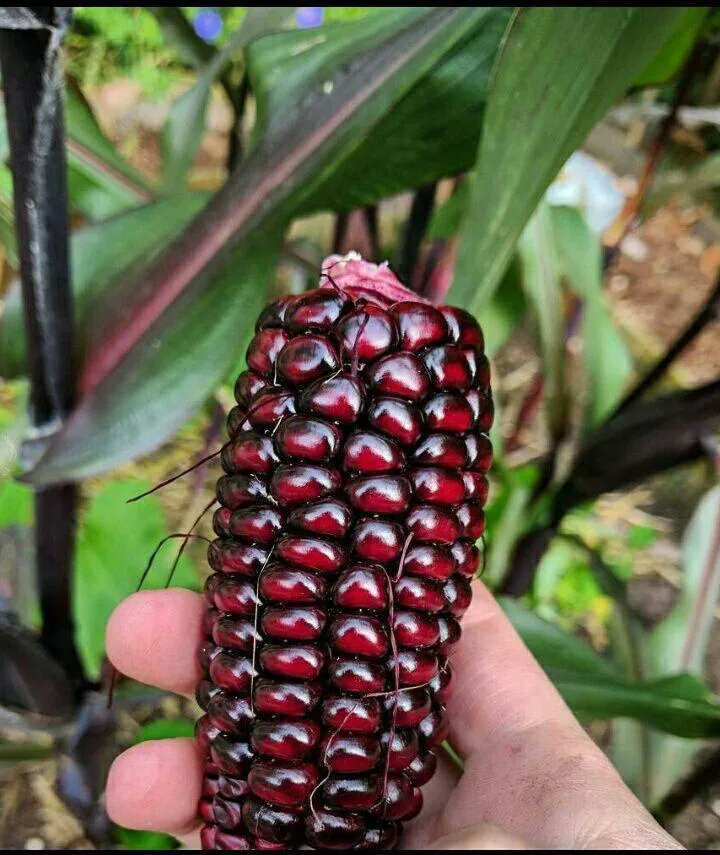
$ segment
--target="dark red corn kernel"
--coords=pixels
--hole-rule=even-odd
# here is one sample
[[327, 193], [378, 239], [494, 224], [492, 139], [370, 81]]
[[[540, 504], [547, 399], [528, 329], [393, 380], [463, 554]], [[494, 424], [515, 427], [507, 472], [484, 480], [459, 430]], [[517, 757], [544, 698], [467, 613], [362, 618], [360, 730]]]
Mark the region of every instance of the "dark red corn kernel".
[[388, 605], [388, 578], [385, 571], [378, 568], [355, 565], [342, 573], [333, 589], [332, 598], [335, 605], [340, 608], [349, 610], [362, 609], [376, 611], [383, 611]]
[[353, 433], [347, 438], [343, 451], [343, 468], [348, 472], [367, 475], [391, 472], [402, 468], [405, 462], [404, 455], [398, 445], [391, 440], [371, 431], [358, 431]]
[[300, 415], [289, 417], [281, 422], [275, 434], [275, 445], [279, 454], [286, 459], [302, 460], [313, 462], [327, 462], [337, 453], [342, 435], [337, 427], [322, 420], [306, 416]]
[[205, 822], [213, 822], [215, 819], [213, 805], [213, 801], [209, 799], [201, 799], [198, 804], [198, 815], [201, 820]]
[[[211, 638], [213, 634], [215, 624], [217, 621], [220, 613], [215, 609], [211, 607], [204, 612], [202, 623], [202, 635], [204, 639]], [[212, 600], [212, 595], [209, 599]]]
[[341, 424], [347, 425], [355, 423], [363, 409], [365, 402], [364, 385], [356, 378], [345, 375], [338, 375], [314, 383], [302, 392], [299, 399], [299, 407], [302, 411], [326, 418], [331, 421]]
[[[413, 730], [408, 728], [395, 730], [389, 752], [388, 767], [391, 771], [402, 771], [415, 759], [419, 751], [419, 741], [417, 733]], [[385, 731], [381, 734], [380, 741], [383, 752], [383, 756], [387, 758], [388, 748], [390, 741], [390, 731]]]
[[388, 638], [382, 622], [376, 618], [366, 616], [352, 615], [347, 614], [335, 618], [330, 625], [329, 632], [329, 642], [334, 650], [339, 653], [376, 659], [384, 656], [388, 649]]
[[216, 540], [208, 547], [208, 562], [211, 568], [220, 573], [231, 575], [253, 576], [259, 572], [265, 564], [269, 556], [268, 550], [252, 545], [242, 544], [226, 540]]
[[422, 744], [426, 750], [430, 750], [435, 747], [447, 738], [448, 732], [447, 718], [444, 710], [441, 706], [434, 710], [419, 724], [418, 729]]
[[429, 505], [421, 505], [412, 509], [407, 517], [406, 524], [415, 541], [424, 542], [430, 542], [450, 545], [459, 537], [461, 532], [459, 522], [456, 514], [450, 510]]
[[327, 658], [323, 648], [315, 645], [275, 645], [265, 643], [260, 650], [258, 659], [260, 667], [273, 676], [302, 680], [314, 680], [318, 678], [324, 669]]
[[246, 360], [249, 368], [257, 374], [268, 379], [272, 379], [275, 372], [275, 364], [278, 356], [289, 340], [288, 334], [280, 328], [268, 328], [258, 332], [248, 346]]
[[395, 773], [388, 778], [385, 796], [384, 817], [391, 820], [401, 820], [410, 816], [417, 806], [414, 793], [415, 789], [407, 776]]
[[442, 592], [447, 604], [446, 608], [456, 617], [461, 617], [470, 605], [472, 598], [472, 589], [467, 578], [460, 576], [455, 576], [445, 582]]
[[212, 699], [208, 706], [208, 715], [214, 725], [224, 731], [244, 734], [249, 728], [253, 720], [253, 713], [247, 698], [232, 695], [220, 690]]
[[207, 755], [213, 742], [220, 736], [221, 731], [208, 715], [204, 715], [195, 722], [195, 737], [199, 744], [202, 750], [204, 755]]
[[443, 306], [440, 310], [446, 321], [453, 341], [467, 347], [474, 347], [481, 351], [484, 349], [483, 335], [475, 318], [466, 311], [457, 307]]
[[386, 353], [397, 343], [397, 331], [393, 321], [386, 311], [376, 306], [367, 305], [349, 312], [337, 326], [337, 333], [349, 360], [356, 359], [362, 363], [372, 361]]
[[302, 812], [299, 808], [280, 807], [271, 805], [252, 796], [248, 796], [244, 801], [242, 808], [242, 820], [249, 834], [255, 837], [259, 837], [270, 843], [288, 844], [293, 842], [299, 831], [303, 818]]
[[217, 827], [213, 824], [209, 824], [212, 820], [203, 820], [208, 823], [201, 828], [200, 834], [201, 848], [206, 851], [215, 849], [216, 845]]
[[322, 290], [314, 290], [292, 302], [286, 311], [285, 324], [292, 330], [296, 332], [303, 332], [308, 329], [323, 330], [329, 330], [341, 317], [349, 302], [345, 296], [336, 291]]
[[252, 543], [256, 543], [264, 545], [273, 543], [276, 537], [283, 528], [283, 516], [278, 510], [268, 505], [254, 505], [246, 508], [239, 509], [233, 512], [229, 525], [230, 533], [233, 537]]
[[285, 464], [277, 467], [270, 483], [270, 492], [280, 505], [284, 507], [293, 507], [325, 497], [339, 490], [342, 484], [340, 473], [336, 470], [314, 465]]
[[304, 385], [329, 374], [338, 368], [340, 364], [338, 355], [332, 343], [324, 336], [308, 334], [298, 336], [287, 343], [278, 356], [276, 364], [279, 377], [293, 386]]
[[218, 501], [228, 509], [233, 510], [262, 502], [266, 502], [270, 499], [266, 481], [254, 475], [244, 475], [221, 476], [217, 484], [216, 493]]
[[409, 506], [412, 494], [412, 486], [409, 480], [403, 476], [382, 475], [359, 479], [351, 483], [347, 489], [348, 498], [355, 508], [364, 513], [375, 514], [397, 514], [406, 512]]
[[232, 740], [227, 734], [223, 733], [213, 739], [211, 747], [211, 757], [221, 771], [226, 774], [237, 776], [246, 774], [254, 755], [248, 742]]
[[405, 536], [402, 527], [395, 523], [389, 521], [377, 519], [364, 519], [357, 524], [353, 533], [353, 548], [356, 556], [363, 560], [382, 565], [396, 560], [400, 557], [405, 541]]
[[315, 848], [323, 850], [346, 849], [354, 848], [363, 841], [365, 833], [365, 824], [362, 817], [351, 814], [338, 814], [322, 809], [309, 814], [305, 819], [305, 833], [308, 843]]
[[464, 396], [449, 392], [443, 392], [433, 396], [424, 404], [424, 412], [428, 428], [432, 430], [462, 433], [471, 429], [475, 420], [473, 409]]
[[307, 682], [299, 684], [293, 683], [278, 682], [264, 678], [255, 680], [253, 691], [253, 702], [256, 713], [267, 715], [278, 715], [287, 717], [300, 718], [307, 716], [317, 705], [322, 695], [322, 690], [319, 684], [314, 682]]
[[[206, 578], [204, 586], [203, 595], [206, 603], [212, 607], [214, 603], [214, 597], [220, 581], [222, 577], [212, 575]], [[213, 609], [213, 614], [217, 613], [217, 609]]]
[[440, 667], [437, 675], [430, 683], [428, 687], [432, 693], [435, 702], [444, 706], [451, 695], [453, 671], [449, 661], [445, 661]]
[[484, 513], [478, 504], [474, 502], [468, 502], [460, 506], [457, 510], [457, 517], [462, 527], [461, 536], [470, 540], [474, 541], [480, 538], [485, 530], [485, 517]]
[[472, 578], [477, 574], [481, 559], [481, 554], [477, 546], [464, 541], [458, 541], [451, 546], [451, 552], [456, 562], [456, 572], [465, 577]]
[[483, 389], [485, 401], [487, 400], [491, 377], [490, 363], [485, 355], [480, 355], [477, 360], [477, 384]]
[[248, 407], [247, 420], [254, 429], [273, 428], [283, 419], [296, 413], [295, 396], [287, 390], [275, 387], [268, 387], [258, 392]]
[[261, 641], [261, 637], [255, 628], [252, 618], [248, 619], [235, 617], [230, 615], [222, 615], [217, 620], [213, 628], [212, 637], [214, 641], [218, 646], [244, 652], [251, 652], [254, 646]]
[[276, 554], [282, 561], [322, 573], [333, 573], [337, 571], [345, 564], [346, 556], [345, 550], [339, 545], [316, 537], [306, 537], [284, 536], [278, 542], [276, 546]]
[[258, 601], [254, 585], [247, 580], [222, 576], [218, 576], [214, 584], [213, 603], [221, 611], [241, 615], [254, 615]]
[[406, 554], [402, 573], [425, 578], [444, 580], [450, 577], [456, 568], [455, 559], [448, 547], [429, 544], [419, 544], [409, 548]]
[[361, 733], [376, 733], [381, 724], [382, 714], [380, 700], [376, 698], [352, 698], [340, 696], [331, 697], [324, 701], [322, 709], [322, 723], [333, 732], [342, 733], [346, 732]]
[[255, 331], [271, 327], [278, 327], [283, 325], [288, 308], [293, 304], [295, 297], [287, 296], [281, 298], [265, 307], [262, 311], [255, 326]]
[[332, 775], [322, 786], [323, 801], [327, 806], [352, 811], [369, 809], [381, 802], [383, 790], [383, 781], [379, 775], [351, 776]]
[[450, 615], [443, 615], [438, 618], [438, 627], [439, 631], [438, 648], [439, 651], [445, 653], [460, 640], [461, 632], [460, 625], [456, 618]]
[[252, 426], [247, 417], [246, 410], [242, 408], [239, 405], [234, 407], [229, 411], [226, 422], [227, 434], [231, 440], [243, 429], [252, 429]]
[[259, 582], [259, 594], [264, 600], [276, 603], [309, 604], [322, 602], [326, 594], [327, 584], [324, 579], [308, 571], [292, 569], [284, 565], [275, 563], [270, 565], [262, 572]]
[[437, 656], [426, 651], [400, 650], [397, 656], [388, 660], [388, 671], [392, 674], [394, 680], [396, 669], [395, 665], [397, 661], [397, 676], [401, 687], [412, 687], [423, 686], [431, 680], [438, 672], [438, 661]]
[[237, 693], [247, 691], [250, 686], [251, 679], [254, 673], [251, 660], [244, 656], [238, 656], [222, 651], [211, 661], [209, 672], [211, 678], [216, 685], [222, 689]]
[[[472, 348], [463, 348], [462, 350], [470, 375], [470, 386], [475, 385], [478, 375], [478, 360], [477, 351]], [[476, 391], [472, 389], [467, 395], [469, 401], [472, 396], [477, 397], [479, 407], [479, 398]], [[479, 415], [479, 411], [475, 416]]]
[[433, 752], [429, 751], [418, 754], [405, 770], [406, 775], [415, 787], [421, 787], [430, 780], [433, 776], [437, 767], [437, 757]]
[[423, 420], [419, 409], [408, 402], [398, 398], [377, 398], [371, 404], [368, 410], [367, 417], [371, 426], [394, 439], [404, 445], [409, 445], [414, 443], [420, 438], [423, 427]]
[[201, 646], [198, 655], [198, 661], [202, 672], [205, 674], [209, 672], [210, 665], [214, 657], [219, 654], [220, 650], [212, 641], [206, 641]]
[[219, 779], [211, 777], [206, 775], [203, 780], [202, 791], [202, 797], [206, 799], [212, 800], [219, 791]]
[[255, 838], [252, 845], [259, 850], [267, 850], [282, 851], [286, 849], [286, 844], [282, 843], [274, 843], [262, 838]]
[[272, 471], [279, 461], [270, 438], [253, 432], [242, 433], [232, 441], [224, 446], [221, 455], [222, 465], [227, 473], [238, 473], [243, 472], [261, 474], [266, 474]]
[[490, 397], [487, 393], [481, 401], [480, 406], [481, 414], [477, 422], [477, 428], [484, 433], [488, 433], [492, 427], [494, 420], [494, 405]]
[[467, 465], [483, 474], [489, 470], [492, 462], [492, 448], [487, 437], [480, 434], [468, 434], [464, 438], [467, 454]]
[[424, 502], [446, 506], [454, 506], [460, 504], [465, 497], [465, 483], [461, 474], [455, 471], [438, 468], [424, 468], [411, 471], [410, 476], [417, 499]]
[[318, 782], [318, 770], [312, 763], [289, 764], [261, 759], [254, 762], [248, 776], [248, 783], [253, 794], [263, 800], [278, 805], [295, 807], [304, 805]]
[[238, 778], [221, 774], [218, 779], [219, 785], [219, 793], [224, 796], [231, 799], [240, 799], [246, 796], [249, 792], [249, 787], [245, 778]]
[[266, 607], [263, 611], [261, 618], [261, 629], [264, 634], [273, 638], [291, 641], [313, 641], [320, 637], [324, 630], [327, 617], [324, 611], [315, 607]]
[[331, 683], [337, 690], [351, 694], [365, 695], [380, 692], [385, 689], [386, 677], [385, 669], [381, 664], [344, 659], [334, 658], [328, 669], [328, 676]]
[[198, 683], [195, 694], [195, 699], [198, 705], [203, 711], [208, 711], [207, 710], [212, 699], [220, 690], [210, 680], [204, 679]]
[[223, 829], [232, 832], [242, 823], [242, 808], [239, 802], [229, 800], [219, 795], [214, 798], [212, 805], [212, 816], [217, 824]]
[[371, 770], [377, 766], [381, 758], [380, 743], [376, 736], [363, 734], [341, 733], [331, 733], [323, 742], [320, 748], [319, 755], [322, 764], [332, 772], [342, 774], [363, 773]]
[[447, 345], [440, 347], [430, 348], [424, 352], [422, 357], [432, 386], [436, 389], [443, 390], [452, 390], [466, 392], [470, 387], [473, 377], [468, 361], [462, 349], [454, 345]]
[[394, 584], [394, 596], [396, 607], [402, 607], [426, 612], [432, 614], [442, 611], [446, 608], [447, 602], [440, 584], [432, 580], [420, 577], [404, 576]]
[[246, 408], [253, 397], [259, 392], [266, 387], [267, 381], [260, 376], [250, 371], [244, 371], [239, 375], [235, 385], [234, 393], [237, 403], [242, 407]]
[[215, 836], [215, 849], [223, 851], [248, 851], [254, 848], [253, 841], [248, 837], [243, 835], [226, 833], [218, 830]]
[[465, 489], [465, 499], [474, 501], [483, 506], [488, 496], [489, 486], [487, 478], [479, 472], [471, 470], [466, 470], [462, 472], [462, 477]]
[[220, 507], [214, 512], [213, 516], [212, 525], [214, 533], [219, 537], [229, 537], [230, 533], [230, 521], [232, 513], [228, 508]]
[[384, 705], [390, 718], [394, 720], [396, 727], [413, 728], [421, 722], [430, 712], [432, 708], [431, 694], [429, 688], [421, 688], [403, 689], [396, 694], [390, 694], [384, 700]]
[[342, 538], [346, 536], [352, 523], [352, 512], [346, 503], [338, 499], [329, 498], [301, 506], [290, 514], [287, 521], [289, 526], [325, 537]]
[[433, 307], [423, 303], [411, 301], [396, 303], [391, 310], [392, 315], [398, 325], [400, 333], [400, 346], [402, 350], [417, 351], [427, 346], [441, 343], [447, 340], [449, 336], [448, 326], [441, 312]]
[[412, 454], [412, 459], [418, 464], [426, 466], [438, 466], [448, 469], [455, 470], [460, 469], [468, 463], [468, 452], [466, 444], [463, 438], [450, 434], [437, 433], [428, 436], [418, 444]]
[[392, 822], [384, 821], [382, 825], [372, 826], [367, 829], [361, 842], [355, 848], [364, 850], [387, 851], [394, 849], [398, 841], [400, 832], [398, 823]]
[[419, 401], [425, 398], [430, 389], [430, 385], [425, 367], [421, 359], [410, 353], [399, 352], [387, 355], [371, 365], [366, 374], [368, 382], [377, 394], [382, 395], [395, 396], [413, 401]]
[[222, 775], [218, 767], [210, 759], [206, 758], [204, 764], [204, 769], [207, 776], [218, 778]]
[[315, 722], [309, 721], [279, 721], [257, 722], [252, 730], [251, 739], [251, 746], [260, 754], [280, 760], [302, 760], [313, 750], [320, 740], [321, 732], [320, 726]]
[[429, 648], [437, 644], [440, 638], [440, 627], [436, 616], [414, 611], [396, 611], [394, 615], [393, 628], [395, 639], [398, 646], [410, 648]]

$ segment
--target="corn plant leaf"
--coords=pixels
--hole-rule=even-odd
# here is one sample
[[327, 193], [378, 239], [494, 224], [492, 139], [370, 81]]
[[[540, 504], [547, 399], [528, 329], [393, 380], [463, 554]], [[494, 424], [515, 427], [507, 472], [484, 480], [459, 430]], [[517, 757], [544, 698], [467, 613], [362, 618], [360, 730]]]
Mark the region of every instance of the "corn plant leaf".
[[602, 253], [599, 239], [590, 229], [581, 213], [575, 209], [563, 206], [553, 206], [551, 210], [552, 232], [561, 270], [571, 287], [585, 302], [583, 317], [583, 359], [588, 383], [589, 397], [586, 416], [587, 427], [595, 427], [613, 411], [621, 399], [633, 367], [629, 348], [616, 328], [606, 302], [602, 281]]
[[[150, 555], [168, 531], [162, 507], [155, 496], [149, 496], [140, 503], [126, 504], [127, 499], [150, 488], [149, 484], [136, 480], [122, 480], [110, 484], [92, 499], [82, 521], [79, 532], [73, 595], [73, 604], [78, 646], [88, 675], [94, 679], [99, 675], [104, 653], [104, 634], [108, 618], [115, 607], [136, 588]], [[177, 547], [171, 541], [159, 555], [145, 586], [150, 589], [163, 587]], [[198, 577], [189, 559], [183, 555], [173, 581], [174, 585], [198, 588]]]
[[103, 315], [94, 325], [93, 338], [81, 371], [79, 405], [26, 478], [37, 483], [51, 483], [88, 476], [154, 448], [191, 416], [237, 358], [235, 347], [262, 304], [264, 290], [272, 270], [282, 230], [331, 171], [350, 156], [367, 134], [415, 84], [460, 42], [482, 27], [485, 10], [435, 7], [333, 73], [330, 87], [314, 80], [309, 90], [297, 91], [296, 106], [283, 112], [283, 124], [274, 124], [229, 181], [177, 239], [145, 269], [132, 275], [128, 288], [134, 299], [114, 300], [109, 292]]
[[255, 39], [285, 23], [294, 11], [294, 7], [249, 7], [240, 26], [223, 49], [215, 53], [201, 72], [196, 82], [173, 103], [163, 132], [164, 174], [166, 188], [172, 191], [183, 184], [193, 159], [200, 146], [205, 128], [205, 117], [214, 82], [236, 55], [240, 53]]
[[676, 674], [669, 678], [646, 682], [632, 682], [619, 675], [612, 665], [581, 640], [539, 617], [514, 600], [502, 598], [501, 605], [525, 643], [578, 717], [585, 721], [619, 717], [639, 720], [658, 730], [688, 739], [710, 737], [720, 735], [720, 703], [695, 676], [687, 674]]
[[653, 58], [682, 14], [683, 9], [630, 7], [535, 7], [519, 9], [511, 23], [496, 62], [484, 122], [476, 175], [471, 193], [471, 205], [463, 230], [456, 274], [450, 296], [451, 301], [476, 310], [486, 304], [496, 288], [521, 233], [545, 191], [571, 153], [582, 143], [587, 133]]
[[638, 78], [634, 82], [634, 86], [656, 86], [667, 82], [677, 75], [692, 50], [710, 10], [706, 7], [694, 7], [685, 9], [664, 43], [656, 55]]

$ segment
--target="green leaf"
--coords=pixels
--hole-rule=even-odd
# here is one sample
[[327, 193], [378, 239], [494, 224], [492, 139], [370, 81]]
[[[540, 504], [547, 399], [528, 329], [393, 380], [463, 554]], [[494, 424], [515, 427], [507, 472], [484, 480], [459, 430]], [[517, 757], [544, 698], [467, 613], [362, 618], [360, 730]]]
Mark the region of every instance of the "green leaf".
[[717, 737], [720, 733], [720, 703], [691, 675], [675, 675], [669, 679], [643, 683], [629, 681], [617, 675], [613, 667], [586, 644], [574, 636], [545, 621], [513, 600], [501, 599], [501, 605], [525, 643], [551, 679], [574, 713], [583, 720], [623, 717], [639, 720], [658, 730], [686, 738]]
[[521, 323], [527, 311], [527, 305], [522, 278], [522, 265], [519, 255], [515, 255], [504, 275], [502, 285], [493, 296], [489, 304], [477, 314], [477, 318], [483, 330], [486, 354], [491, 358]]
[[427, 230], [427, 240], [447, 240], [456, 236], [460, 229], [469, 204], [470, 196], [470, 182], [464, 181], [443, 204], [435, 208]]
[[203, 69], [196, 82], [172, 104], [169, 116], [163, 131], [164, 172], [166, 189], [174, 190], [183, 185], [188, 171], [201, 143], [205, 128], [205, 118], [214, 81], [220, 76], [232, 59], [257, 38], [284, 23], [291, 15], [295, 7], [249, 7], [241, 25], [225, 47], [216, 53]]
[[681, 17], [673, 28], [669, 37], [643, 72], [633, 83], [637, 86], [656, 86], [666, 83], [678, 74], [693, 48], [708, 15], [709, 9], [703, 7], [685, 8]]
[[134, 741], [135, 744], [146, 741], [173, 738], [192, 737], [194, 734], [194, 723], [188, 719], [180, 718], [160, 718], [144, 724], [136, 735]]
[[532, 306], [537, 320], [543, 364], [544, 396], [551, 428], [554, 435], [561, 433], [564, 427], [566, 408], [564, 381], [565, 347], [565, 315], [559, 262], [553, 237], [550, 206], [542, 201], [520, 238], [518, 249], [523, 274], [522, 279], [528, 301]]
[[[110, 301], [113, 293], [120, 294], [119, 302], [127, 300], [127, 277], [118, 282], [120, 274], [148, 261], [174, 237], [207, 202], [207, 195], [198, 193], [188, 193], [175, 197], [161, 200], [75, 232], [71, 238], [71, 252], [73, 263], [73, 290], [75, 301], [78, 355], [80, 360], [89, 336], [94, 333], [93, 307]], [[10, 289], [0, 319], [0, 373], [6, 380], [21, 376], [26, 372], [25, 353], [25, 336], [23, 322], [20, 284], [17, 280]]]
[[488, 541], [490, 545], [483, 578], [491, 587], [499, 584], [504, 577], [512, 554], [518, 540], [527, 529], [528, 523], [528, 516], [527, 512], [536, 479], [539, 473], [537, 467], [530, 465], [507, 471], [507, 490], [500, 508], [493, 511], [493, 516], [498, 515], [492, 527], [493, 535]]
[[583, 318], [583, 353], [585, 369], [588, 380], [589, 397], [586, 418], [588, 427], [597, 426], [612, 412], [621, 399], [633, 369], [632, 358], [627, 345], [615, 326], [605, 300], [602, 278], [602, 253], [599, 239], [591, 230], [581, 213], [573, 208], [558, 206], [551, 209], [553, 236], [563, 274], [573, 289], [585, 302]]
[[672, 8], [615, 7], [584, 7], [536, 7], [519, 9], [511, 23], [493, 71], [493, 80], [485, 117], [476, 177], [473, 183], [470, 210], [463, 231], [457, 271], [449, 300], [474, 310], [486, 305], [501, 279], [520, 234], [545, 191], [571, 153], [581, 144], [588, 132], [636, 78], [665, 41], [668, 29], [675, 25], [685, 10]]
[[[147, 497], [140, 502], [127, 504], [127, 499], [150, 488], [149, 484], [135, 479], [113, 482], [93, 498], [82, 521], [78, 539], [73, 591], [73, 609], [78, 647], [89, 678], [99, 677], [104, 651], [104, 634], [108, 618], [115, 607], [135, 590], [152, 552], [168, 531], [161, 505], [154, 496]], [[163, 588], [176, 550], [169, 544], [158, 557], [147, 581], [147, 588]], [[173, 585], [198, 588], [198, 578], [190, 560], [183, 555], [173, 581]]]
[[[344, 161], [326, 173], [318, 187], [302, 205], [300, 215], [322, 210], [349, 210], [469, 170], [475, 161], [491, 67], [511, 11], [507, 8], [476, 8], [477, 23], [423, 75], [380, 121], [369, 125], [353, 139]], [[329, 25], [318, 29], [289, 32], [263, 38], [248, 49], [248, 63], [263, 128], [271, 129], [296, 103], [294, 88], [304, 81], [328, 82], [345, 65], [352, 67], [353, 58], [423, 14], [424, 9], [385, 10], [358, 22]]]
[[82, 396], [79, 406], [46, 448], [46, 452], [28, 478], [42, 484], [80, 478], [101, 471], [154, 448], [196, 411], [236, 358], [234, 347], [258, 314], [283, 230], [316, 190], [407, 92], [455, 46], [478, 30], [485, 19], [485, 10], [433, 7], [408, 26], [337, 71], [331, 79], [294, 93], [294, 108], [285, 110], [217, 195], [169, 249], [147, 268], [128, 278], [122, 302], [106, 301], [103, 316], [95, 325], [95, 344], [87, 354], [80, 378]]
[[159, 832], [135, 830], [117, 826], [115, 829], [118, 840], [121, 845], [127, 849], [148, 852], [157, 851], [174, 850], [179, 848], [179, 842], [169, 835]]
[[16, 525], [31, 525], [33, 517], [33, 493], [31, 489], [9, 478], [0, 482], [0, 528]]

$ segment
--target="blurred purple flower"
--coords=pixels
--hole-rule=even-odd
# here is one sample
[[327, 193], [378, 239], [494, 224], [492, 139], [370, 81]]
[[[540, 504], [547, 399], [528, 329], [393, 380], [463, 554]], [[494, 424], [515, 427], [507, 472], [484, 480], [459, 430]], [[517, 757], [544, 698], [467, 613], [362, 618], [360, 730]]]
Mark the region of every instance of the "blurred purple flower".
[[299, 28], [313, 28], [321, 25], [324, 17], [324, 11], [323, 7], [298, 7], [296, 11], [296, 23]]
[[207, 42], [211, 43], [217, 40], [223, 28], [223, 21], [221, 15], [216, 11], [212, 9], [204, 9], [195, 15], [193, 22], [194, 28], [198, 36]]

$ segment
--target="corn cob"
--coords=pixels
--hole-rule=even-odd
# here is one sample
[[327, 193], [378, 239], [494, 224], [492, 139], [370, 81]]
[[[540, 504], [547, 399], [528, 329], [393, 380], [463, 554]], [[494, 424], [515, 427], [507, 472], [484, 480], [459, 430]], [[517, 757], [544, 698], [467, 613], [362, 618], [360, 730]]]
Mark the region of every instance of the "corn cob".
[[211, 574], [204, 589], [208, 607], [200, 658], [203, 675], [196, 696], [205, 713], [196, 726], [206, 765], [200, 812], [203, 849], [390, 849], [397, 845], [401, 823], [417, 815], [423, 803], [420, 787], [432, 777], [436, 767], [435, 749], [448, 733], [444, 708], [452, 676], [448, 654], [460, 636], [459, 620], [471, 601], [470, 580], [478, 569], [491, 448], [487, 435], [493, 416], [488, 367], [479, 326], [465, 310], [435, 307], [401, 286], [386, 266], [375, 267], [354, 257], [327, 259], [319, 288], [300, 296], [283, 298], [262, 312], [235, 390], [237, 405], [230, 413], [213, 525], [217, 538], [208, 549]]

